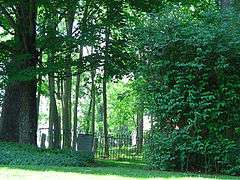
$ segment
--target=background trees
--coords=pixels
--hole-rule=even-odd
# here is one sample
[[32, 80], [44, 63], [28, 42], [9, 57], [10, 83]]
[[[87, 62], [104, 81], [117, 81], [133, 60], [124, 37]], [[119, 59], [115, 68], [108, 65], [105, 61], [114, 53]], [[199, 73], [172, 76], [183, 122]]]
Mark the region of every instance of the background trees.
[[[80, 74], [85, 73], [86, 78], [90, 77], [88, 72], [91, 72], [91, 106], [90, 111], [92, 112], [91, 133], [94, 134], [96, 84], [96, 79], [101, 79], [103, 85], [98, 87], [103, 89], [103, 106], [105, 130], [106, 138], [108, 129], [107, 120], [107, 82], [113, 77], [117, 75], [119, 77], [127, 73], [126, 69], [129, 58], [124, 48], [124, 37], [119, 28], [124, 27], [124, 23], [127, 18], [124, 14], [124, 7], [128, 5], [128, 2], [109, 1], [75, 1], [72, 3], [63, 0], [49, 2], [41, 1], [37, 3], [34, 1], [4, 1], [1, 5], [1, 35], [3, 38], [1, 39], [3, 71], [5, 79], [5, 92], [2, 110], [1, 127], [2, 139], [6, 141], [12, 141], [24, 143], [36, 144], [37, 123], [38, 109], [42, 91], [47, 84], [47, 93], [49, 100], [49, 142], [50, 147], [60, 147], [61, 127], [63, 130], [63, 147], [70, 148], [72, 144], [72, 125], [74, 124], [74, 141], [76, 141], [77, 117], [78, 108], [77, 107], [79, 95], [72, 93], [74, 83], [76, 83], [76, 92], [78, 92], [80, 81]], [[72, 103], [74, 94], [75, 98], [74, 117], [74, 123], [72, 114], [73, 108]], [[77, 75], [77, 82], [73, 79]], [[37, 83], [39, 92], [37, 97]], [[48, 84], [45, 83], [48, 78]]]
[[37, 126], [39, 121], [48, 128], [48, 140], [50, 148], [76, 149], [77, 135], [81, 133], [104, 136], [105, 156], [108, 157], [108, 134], [120, 134], [129, 135], [136, 131], [138, 149], [142, 150], [144, 119], [151, 117], [151, 129], [149, 133], [145, 150], [146, 158], [152, 166], [163, 169], [219, 171], [226, 171], [231, 172], [239, 166], [239, 159], [236, 152], [239, 147], [239, 80], [239, 12], [238, 1], [170, 1], [148, 0], [141, 1], [127, 0], [122, 1], [112, 0], [46, 1], [7, 1], [1, 2], [0, 9], [1, 14], [0, 19], [0, 64], [1, 76], [0, 83], [4, 86], [0, 91], [0, 100], [4, 96], [1, 106], [0, 133], [1, 140], [36, 145], [37, 141]]

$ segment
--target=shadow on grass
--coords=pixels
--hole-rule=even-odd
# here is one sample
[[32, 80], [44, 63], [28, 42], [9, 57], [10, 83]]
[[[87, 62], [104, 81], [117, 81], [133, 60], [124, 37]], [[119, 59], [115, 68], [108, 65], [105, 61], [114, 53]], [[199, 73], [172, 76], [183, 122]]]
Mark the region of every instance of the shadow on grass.
[[103, 160], [98, 160], [89, 167], [59, 167], [37, 166], [0, 166], [1, 167], [12, 169], [18, 169], [22, 170], [47, 172], [50, 171], [56, 172], [73, 173], [83, 174], [85, 175], [106, 176], [110, 175], [128, 178], [144, 179], [153, 178], [157, 178], [170, 179], [168, 178], [176, 179], [197, 178], [201, 178], [225, 180], [228, 179], [240, 179], [236, 177], [227, 176], [213, 175], [208, 175], [188, 173], [172, 172], [149, 170], [147, 169], [145, 164], [138, 162], [117, 161]]

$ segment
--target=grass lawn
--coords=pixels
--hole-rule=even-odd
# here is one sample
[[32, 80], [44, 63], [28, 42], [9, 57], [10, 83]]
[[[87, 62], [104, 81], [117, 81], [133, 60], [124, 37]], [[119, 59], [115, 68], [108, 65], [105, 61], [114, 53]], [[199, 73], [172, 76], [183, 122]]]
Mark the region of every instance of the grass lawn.
[[240, 179], [239, 177], [223, 176], [215, 176], [195, 174], [181, 173], [173, 172], [169, 172], [153, 171], [147, 170], [143, 164], [127, 162], [105, 161], [98, 161], [94, 167], [55, 167], [23, 166], [0, 166], [0, 180], [46, 180], [82, 180], [115, 180], [138, 179], [158, 179], [162, 180], [169, 179], [175, 179], [180, 180], [187, 179], [194, 180], [229, 179]]

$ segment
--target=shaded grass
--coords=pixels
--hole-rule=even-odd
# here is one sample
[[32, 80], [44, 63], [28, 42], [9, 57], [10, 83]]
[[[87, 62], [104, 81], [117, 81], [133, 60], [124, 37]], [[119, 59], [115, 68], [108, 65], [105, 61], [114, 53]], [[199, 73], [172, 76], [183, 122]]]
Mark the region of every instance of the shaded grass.
[[34, 166], [4, 166], [0, 167], [0, 179], [12, 179], [16, 178], [21, 179], [28, 179], [28, 177], [34, 177], [34, 179], [61, 179], [61, 178], [68, 179], [113, 179], [121, 180], [122, 179], [205, 179], [217, 179], [221, 180], [226, 179], [240, 179], [237, 177], [226, 176], [212, 175], [206, 175], [189, 173], [169, 172], [152, 170], [148, 170], [144, 164], [137, 162], [129, 162], [101, 160], [94, 163], [92, 167], [56, 167]]

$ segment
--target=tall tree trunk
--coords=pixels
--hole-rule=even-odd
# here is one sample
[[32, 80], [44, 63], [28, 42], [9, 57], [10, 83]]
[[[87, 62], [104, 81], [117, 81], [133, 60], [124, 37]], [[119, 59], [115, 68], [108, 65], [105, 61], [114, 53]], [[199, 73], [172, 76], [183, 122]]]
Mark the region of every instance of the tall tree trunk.
[[96, 105], [96, 94], [95, 90], [96, 92], [95, 81], [96, 71], [94, 68], [91, 72], [92, 90], [91, 89], [92, 93], [91, 91], [92, 107], [92, 111], [91, 126], [91, 132], [94, 140], [95, 134], [95, 121]]
[[54, 127], [53, 129], [54, 123], [54, 116], [53, 112], [54, 106], [55, 94], [54, 96], [55, 91], [54, 82], [54, 73], [49, 73], [48, 80], [49, 78], [49, 95], [50, 99], [49, 110], [49, 121], [48, 132], [48, 136], [49, 148], [53, 148], [54, 140], [53, 141]]
[[81, 71], [80, 67], [82, 64], [83, 53], [83, 49], [84, 48], [80, 47], [79, 63], [78, 67], [76, 84], [75, 93], [76, 93], [75, 95], [75, 99], [73, 119], [73, 147], [74, 151], [76, 149], [77, 137], [77, 125], [78, 127], [77, 120], [78, 120], [77, 115], [77, 111], [79, 96], [80, 81], [81, 79], [80, 80], [81, 75]]
[[[39, 89], [37, 92], [37, 114], [39, 118], [40, 103], [41, 99], [41, 93]], [[42, 75], [38, 75], [38, 85], [41, 89], [42, 83]], [[39, 58], [39, 63], [42, 64], [42, 51], [40, 51]]]
[[53, 103], [52, 94], [51, 90], [52, 92], [52, 87], [51, 87], [53, 82], [51, 82], [55, 80], [54, 79], [52, 80], [49, 76], [49, 85], [50, 97], [49, 112], [48, 131], [48, 141], [50, 150], [52, 147], [53, 149], [53, 143], [54, 145], [53, 138], [54, 130], [53, 123], [54, 119], [52, 118], [54, 118], [53, 115], [54, 117], [53, 112]]
[[109, 156], [109, 147], [108, 134], [108, 130], [107, 113], [107, 86], [106, 88], [107, 84], [107, 79], [105, 71], [104, 70], [103, 85], [103, 121], [104, 137], [104, 154], [107, 159]]
[[107, 67], [109, 62], [109, 45], [110, 37], [109, 39], [110, 33], [110, 31], [107, 27], [105, 30], [105, 39], [106, 43], [105, 50], [105, 59], [104, 66], [103, 83], [103, 121], [104, 139], [104, 154], [107, 159], [109, 156], [109, 147], [108, 134], [108, 130], [107, 113], [107, 85], [108, 71]]
[[[8, 15], [6, 10], [5, 15], [13, 27], [15, 31], [16, 48], [18, 51], [10, 64], [8, 71], [8, 75], [9, 83], [6, 89], [4, 101], [4, 105], [2, 113], [2, 123], [1, 135], [1, 139], [5, 141], [12, 141], [20, 143], [37, 145], [37, 99], [36, 95], [37, 91], [37, 80], [35, 75], [30, 75], [31, 71], [35, 70], [38, 59], [38, 54], [36, 48], [36, 25], [37, 5], [36, 0], [23, 0], [15, 4], [15, 13], [16, 20], [12, 19]], [[14, 132], [13, 135], [9, 135], [9, 132]], [[9, 131], [6, 135], [3, 133]], [[25, 57], [23, 59], [19, 57]], [[18, 95], [16, 94], [18, 91]]]
[[71, 79], [67, 77], [64, 82], [64, 86], [63, 103], [63, 114], [62, 118], [63, 124], [63, 148], [70, 148], [71, 146], [71, 125], [70, 110], [70, 106], [71, 96], [70, 98], [71, 92], [70, 94], [71, 88]]
[[[56, 98], [55, 81], [54, 75], [55, 75], [54, 71], [52, 71], [48, 74], [49, 86], [49, 95], [50, 99], [49, 110], [49, 134], [48, 138], [49, 142], [49, 148], [61, 149], [61, 121], [59, 117], [58, 111]], [[56, 30], [57, 24], [54, 22], [48, 22], [48, 37], [52, 39], [56, 38]], [[51, 69], [53, 67], [55, 59], [55, 53], [56, 52], [52, 51], [48, 54], [49, 69]]]
[[92, 97], [90, 97], [90, 101], [89, 105], [88, 112], [86, 119], [87, 120], [86, 125], [86, 130], [85, 130], [87, 135], [88, 133], [89, 135], [90, 129], [90, 119], [92, 108]]
[[[57, 109], [57, 105], [53, 108], [55, 109], [53, 114], [55, 114], [54, 119], [54, 148], [57, 149], [61, 149], [61, 118], [58, 113]], [[57, 115], [59, 116], [56, 116]]]
[[63, 133], [64, 129], [63, 131], [64, 127], [64, 119], [63, 121], [64, 115], [64, 97], [63, 99], [64, 93], [64, 81], [63, 79], [59, 79], [60, 83], [60, 96], [59, 96], [61, 99], [60, 98], [61, 102], [61, 114], [60, 118], [62, 123], [62, 128], [61, 132], [62, 138], [61, 144], [63, 149], [63, 141], [64, 135]]
[[[66, 57], [66, 71], [65, 75], [66, 75], [64, 82], [64, 86], [63, 105], [63, 120], [62, 118], [63, 124], [63, 148], [71, 148], [72, 140], [72, 124], [71, 111], [72, 107], [71, 102], [71, 97], [72, 83], [71, 64], [72, 60], [71, 59], [71, 53], [68, 53]], [[70, 37], [72, 37], [73, 24], [74, 21], [75, 11], [73, 11], [72, 6], [69, 10], [68, 15], [66, 19], [67, 36]]]
[[[40, 105], [41, 99], [41, 93], [39, 90], [37, 93], [37, 114], [39, 118]], [[43, 77], [39, 76], [39, 87], [41, 87], [42, 83], [42, 78]]]
[[74, 111], [73, 118], [73, 147], [74, 151], [76, 149], [77, 137], [77, 124], [78, 126], [77, 122], [78, 118], [77, 117], [77, 111], [79, 96], [80, 79], [80, 70], [78, 70], [78, 73], [76, 83], [75, 94], [76, 92], [75, 97]]
[[49, 148], [53, 148], [60, 149], [61, 145], [61, 124], [58, 113], [57, 104], [55, 94], [55, 82], [54, 73], [50, 73], [49, 76], [49, 93], [50, 98], [49, 115]]
[[143, 111], [139, 111], [137, 114], [137, 150], [139, 154], [142, 150], [143, 144]]

